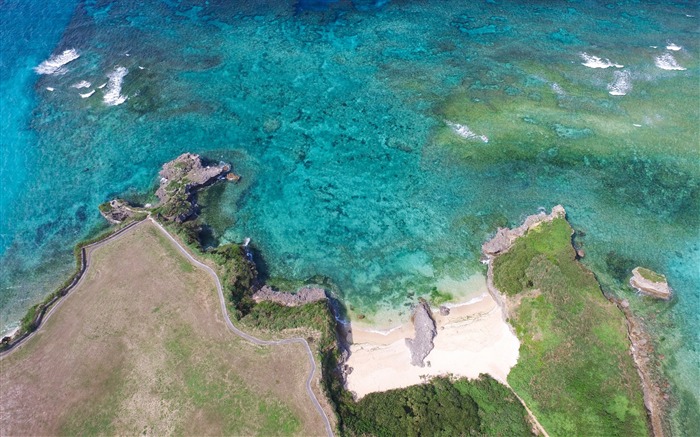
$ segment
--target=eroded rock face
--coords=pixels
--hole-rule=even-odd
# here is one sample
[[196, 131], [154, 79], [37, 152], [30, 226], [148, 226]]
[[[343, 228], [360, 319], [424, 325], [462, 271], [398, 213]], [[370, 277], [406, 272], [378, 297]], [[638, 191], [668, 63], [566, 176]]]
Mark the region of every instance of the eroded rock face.
[[111, 223], [117, 224], [122, 222], [135, 214], [127, 202], [121, 199], [114, 199], [102, 205], [101, 204], [99, 209], [102, 216]]
[[424, 367], [424, 360], [434, 347], [433, 340], [437, 334], [436, 325], [429, 306], [425, 300], [421, 300], [419, 304], [416, 308], [412, 318], [414, 323], [415, 333], [414, 339], [405, 339], [407, 346], [411, 353], [411, 364], [415, 366]]
[[273, 290], [270, 286], [265, 285], [252, 296], [256, 303], [263, 301], [271, 301], [282, 305], [294, 307], [326, 299], [325, 289], [310, 287], [301, 288], [298, 292], [292, 293]]
[[565, 217], [566, 213], [563, 205], [556, 205], [550, 214], [546, 214], [542, 212], [527, 217], [521, 226], [513, 229], [503, 228], [499, 228], [496, 234], [493, 238], [482, 245], [482, 250], [485, 255], [492, 256], [506, 252], [512, 246], [516, 239], [524, 235], [526, 232], [544, 222], [548, 222], [560, 217]]
[[187, 220], [194, 212], [194, 206], [192, 200], [192, 195], [195, 190], [211, 183], [230, 171], [230, 166], [226, 164], [221, 164], [209, 166], [203, 166], [199, 155], [188, 153], [184, 153], [174, 160], [164, 164], [160, 174], [161, 178], [159, 187], [155, 193], [160, 200], [161, 213], [166, 219], [181, 222]]
[[671, 299], [671, 290], [665, 277], [650, 270], [640, 267], [636, 267], [632, 272], [632, 276], [630, 279], [630, 285], [641, 293], [654, 297], [666, 300]]

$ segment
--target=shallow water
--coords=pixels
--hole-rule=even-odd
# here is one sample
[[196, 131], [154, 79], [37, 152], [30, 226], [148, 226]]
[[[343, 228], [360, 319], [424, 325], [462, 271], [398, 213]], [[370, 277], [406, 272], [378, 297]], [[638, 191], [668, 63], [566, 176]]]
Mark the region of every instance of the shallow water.
[[[498, 226], [518, 224], [526, 215], [563, 203], [586, 251], [586, 261], [606, 287], [627, 295], [638, 305], [658, 309], [670, 376], [699, 396], [696, 379], [699, 358], [700, 254], [699, 61], [698, 14], [696, 2], [547, 3], [547, 7], [521, 2], [329, 2], [318, 0], [289, 3], [257, 1], [200, 5], [183, 2], [88, 2], [54, 7], [67, 24], [52, 16], [31, 22], [4, 11], [11, 6], [26, 16], [39, 4], [23, 9], [11, 2], [2, 3], [2, 18], [29, 36], [0, 54], [5, 70], [1, 83], [19, 104], [2, 105], [3, 136], [0, 286], [0, 323], [11, 327], [29, 306], [62, 281], [72, 265], [70, 246], [103, 224], [96, 205], [116, 195], [136, 198], [152, 189], [159, 166], [186, 150], [232, 162], [243, 183], [216, 187], [201, 200], [206, 206], [204, 217], [220, 243], [251, 237], [271, 277], [324, 281], [360, 314], [401, 308], [446, 279], [463, 280], [484, 268], [478, 262], [480, 245]], [[674, 304], [661, 308], [624, 290], [614, 272], [615, 262], [646, 265], [667, 274], [678, 296]], [[32, 69], [52, 55], [74, 48], [80, 57], [65, 65], [65, 75], [37, 75]], [[88, 88], [73, 88], [83, 80], [92, 83]]]

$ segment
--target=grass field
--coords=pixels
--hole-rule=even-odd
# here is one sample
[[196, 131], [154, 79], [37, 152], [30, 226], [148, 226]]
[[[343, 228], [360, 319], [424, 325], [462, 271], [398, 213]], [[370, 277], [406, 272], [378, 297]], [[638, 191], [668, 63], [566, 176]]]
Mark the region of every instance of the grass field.
[[519, 361], [507, 378], [514, 390], [523, 398], [550, 436], [588, 435], [593, 436], [643, 436], [649, 434], [643, 402], [641, 382], [629, 351], [630, 346], [623, 314], [604, 297], [595, 276], [575, 259], [575, 252], [571, 244], [572, 229], [565, 219], [556, 219], [550, 223], [543, 223], [518, 240], [510, 250], [494, 260], [494, 283], [511, 300], [510, 320], [521, 342]]
[[192, 266], [151, 223], [145, 222], [121, 237], [95, 249], [86, 277], [32, 339], [0, 362], [0, 435], [320, 435], [324, 434], [323, 423], [305, 393], [304, 382], [308, 373], [308, 362], [301, 345], [260, 347], [244, 342], [227, 330], [220, 312], [214, 283], [206, 273]]

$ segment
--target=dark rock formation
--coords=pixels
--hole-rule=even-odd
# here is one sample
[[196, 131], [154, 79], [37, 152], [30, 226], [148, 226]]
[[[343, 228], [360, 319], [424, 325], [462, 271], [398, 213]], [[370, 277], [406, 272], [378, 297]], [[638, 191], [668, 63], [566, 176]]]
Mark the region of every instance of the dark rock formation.
[[661, 299], [667, 300], [671, 298], [671, 290], [664, 276], [647, 269], [640, 267], [638, 267], [632, 270], [632, 276], [629, 282], [631, 286], [640, 292], [647, 295]]
[[302, 288], [296, 293], [283, 292], [273, 290], [270, 286], [265, 285], [252, 296], [256, 303], [264, 301], [269, 301], [290, 307], [299, 306], [309, 303], [315, 302], [326, 299], [325, 289], [311, 287], [306, 287]]
[[136, 213], [129, 205], [127, 202], [121, 199], [114, 199], [99, 206], [99, 210], [102, 216], [111, 223], [118, 224], [132, 216]]
[[160, 172], [160, 185], [155, 194], [160, 200], [160, 212], [167, 219], [182, 222], [188, 219], [194, 212], [193, 194], [195, 190], [209, 184], [218, 179], [230, 171], [230, 166], [222, 163], [214, 166], [203, 166], [199, 155], [184, 153], [174, 160], [165, 164]]
[[437, 333], [436, 326], [429, 305], [425, 300], [421, 299], [412, 317], [415, 330], [415, 335], [414, 339], [406, 339], [406, 344], [410, 351], [412, 359], [411, 364], [416, 366], [424, 367], [424, 360], [432, 350], [434, 346], [433, 340]]

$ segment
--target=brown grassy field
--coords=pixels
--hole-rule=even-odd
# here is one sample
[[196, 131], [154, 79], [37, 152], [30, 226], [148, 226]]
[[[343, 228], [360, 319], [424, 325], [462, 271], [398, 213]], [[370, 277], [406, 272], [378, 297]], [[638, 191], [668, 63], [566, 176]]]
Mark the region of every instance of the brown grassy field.
[[324, 435], [323, 422], [306, 395], [304, 385], [309, 366], [301, 345], [261, 347], [246, 343], [227, 330], [220, 312], [214, 283], [210, 277], [190, 264], [152, 224], [147, 221], [94, 251], [90, 267], [84, 279], [34, 337], [0, 362], [0, 435], [7, 435], [270, 435]]

